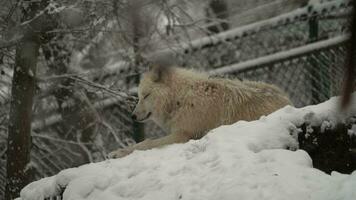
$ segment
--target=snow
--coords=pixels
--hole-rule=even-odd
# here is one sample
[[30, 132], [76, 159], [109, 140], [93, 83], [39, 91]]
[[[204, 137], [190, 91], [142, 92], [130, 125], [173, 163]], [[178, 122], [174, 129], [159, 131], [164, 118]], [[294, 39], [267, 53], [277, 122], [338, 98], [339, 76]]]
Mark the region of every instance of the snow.
[[30, 69], [28, 73], [28, 74], [30, 77], [34, 77], [34, 74], [32, 70]]
[[[63, 195], [63, 200], [102, 199], [108, 200], [115, 199], [138, 199], [142, 200], [161, 199], [192, 199], [196, 200], [235, 199], [244, 199], [299, 200], [303, 199], [316, 200], [349, 200], [356, 199], [356, 171], [350, 175], [345, 175], [334, 172], [330, 175], [316, 169], [312, 168], [312, 160], [305, 151], [301, 150], [292, 151], [285, 148], [294, 150], [299, 147], [296, 139], [297, 127], [305, 122], [315, 125], [320, 125], [323, 121], [328, 120], [328, 126], [333, 126], [337, 123], [345, 120], [356, 113], [356, 102], [345, 112], [338, 112], [339, 98], [333, 98], [321, 104], [298, 109], [290, 106], [281, 109], [267, 116], [263, 116], [258, 120], [250, 122], [240, 121], [234, 124], [222, 126], [211, 131], [200, 140], [192, 140], [187, 143], [170, 145], [162, 148], [143, 151], [136, 151], [124, 158], [108, 160], [61, 171], [59, 174], [31, 183], [22, 190], [20, 200], [35, 200], [60, 194], [61, 188], [65, 188]], [[356, 92], [352, 97], [356, 98]]]
[[351, 129], [349, 130], [348, 131], [349, 136], [354, 137], [356, 137], [356, 125], [352, 125]]

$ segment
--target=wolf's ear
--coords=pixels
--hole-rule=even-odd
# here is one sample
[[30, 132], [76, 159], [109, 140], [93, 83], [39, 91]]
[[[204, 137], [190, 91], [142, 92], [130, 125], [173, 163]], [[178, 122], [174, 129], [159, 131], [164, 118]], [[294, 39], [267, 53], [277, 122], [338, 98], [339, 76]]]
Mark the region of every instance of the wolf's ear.
[[152, 76], [152, 81], [155, 82], [159, 82], [163, 79], [162, 78], [166, 72], [167, 71], [167, 67], [165, 67], [161, 65], [150, 65], [149, 70], [150, 71], [152, 75], [151, 78]]

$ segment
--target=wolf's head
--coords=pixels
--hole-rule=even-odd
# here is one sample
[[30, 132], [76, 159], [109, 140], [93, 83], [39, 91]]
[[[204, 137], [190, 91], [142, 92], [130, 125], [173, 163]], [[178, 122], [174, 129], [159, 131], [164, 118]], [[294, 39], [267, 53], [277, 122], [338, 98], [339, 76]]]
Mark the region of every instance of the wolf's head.
[[171, 68], [160, 65], [157, 65], [150, 68], [149, 71], [144, 74], [138, 88], [138, 96], [139, 100], [137, 105], [132, 114], [132, 118], [137, 121], [142, 122], [149, 120], [147, 119], [152, 119], [157, 122], [159, 122], [158, 119], [162, 119], [167, 111], [167, 107], [170, 97], [170, 90], [168, 85], [170, 73]]

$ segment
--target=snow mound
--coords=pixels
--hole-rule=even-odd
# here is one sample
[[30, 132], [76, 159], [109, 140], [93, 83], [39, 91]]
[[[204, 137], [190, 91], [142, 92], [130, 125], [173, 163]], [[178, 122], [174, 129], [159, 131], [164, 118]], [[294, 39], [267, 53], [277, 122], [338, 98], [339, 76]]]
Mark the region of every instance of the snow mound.
[[[310, 199], [317, 200], [351, 200], [356, 199], [356, 171], [350, 175], [335, 173], [329, 175], [319, 170], [312, 168], [312, 160], [304, 150], [290, 151], [285, 148], [298, 149], [296, 135], [298, 131], [297, 126], [307, 122], [315, 125], [320, 124], [327, 119], [329, 123], [335, 124], [356, 113], [356, 101], [346, 113], [339, 113], [337, 107], [339, 98], [333, 98], [324, 103], [299, 109], [288, 106], [268, 116], [252, 122], [240, 121], [232, 125], [222, 126], [213, 130], [206, 136], [199, 140], [192, 140], [187, 143], [170, 145], [162, 148], [143, 151], [136, 151], [124, 158], [108, 160], [98, 163], [93, 163], [70, 169], [65, 170], [54, 176], [31, 183], [22, 190], [20, 200], [36, 200], [58, 195], [64, 187], [63, 200], [101, 199], [106, 200], [131, 199], [150, 200], [162, 199], [166, 200], [191, 199], [197, 200], [236, 199], [253, 200], [251, 199], [292, 200]], [[356, 93], [352, 97], [356, 99]]]

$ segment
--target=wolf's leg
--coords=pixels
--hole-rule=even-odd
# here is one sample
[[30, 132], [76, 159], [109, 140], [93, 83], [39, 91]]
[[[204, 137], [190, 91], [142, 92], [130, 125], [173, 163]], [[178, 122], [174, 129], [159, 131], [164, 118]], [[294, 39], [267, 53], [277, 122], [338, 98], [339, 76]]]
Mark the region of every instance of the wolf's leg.
[[123, 149], [119, 149], [110, 153], [108, 156], [110, 158], [120, 158], [125, 156], [129, 154], [135, 150], [145, 150], [163, 146], [166, 145], [176, 143], [182, 143], [187, 142], [190, 138], [188, 137], [184, 134], [171, 134], [164, 137], [156, 139], [150, 140], [152, 139], [148, 139], [144, 141], [127, 148]]

